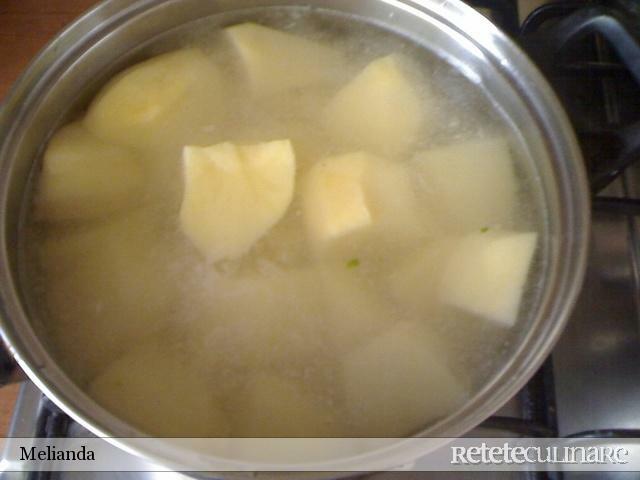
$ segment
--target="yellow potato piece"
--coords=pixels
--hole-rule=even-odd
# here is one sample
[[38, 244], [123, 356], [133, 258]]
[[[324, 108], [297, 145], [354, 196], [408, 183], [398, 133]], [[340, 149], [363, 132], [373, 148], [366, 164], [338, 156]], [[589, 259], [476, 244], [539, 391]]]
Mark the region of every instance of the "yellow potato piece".
[[403, 165], [363, 153], [354, 153], [325, 159], [315, 164], [304, 181], [303, 192], [303, 206], [305, 220], [311, 241], [319, 248], [323, 248], [344, 237], [349, 238], [356, 234], [390, 237], [397, 241], [402, 237], [419, 237], [426, 226], [421, 224], [418, 215], [418, 205], [408, 172]]
[[398, 155], [411, 146], [417, 139], [425, 120], [422, 98], [402, 67], [400, 58], [395, 54], [374, 61], [370, 64], [335, 96], [328, 106], [324, 114], [325, 125], [335, 139], [354, 149], [362, 149], [385, 155]]
[[310, 40], [291, 34], [252, 23], [246, 23], [227, 28], [226, 32], [232, 44], [239, 54], [248, 77], [252, 91], [260, 95], [277, 93], [295, 88], [307, 87], [332, 83], [336, 75], [344, 68], [342, 56], [331, 48]]
[[516, 323], [524, 288], [536, 249], [537, 233], [486, 232], [468, 235], [456, 244], [455, 249], [445, 265], [443, 278], [439, 289], [441, 299], [446, 303], [473, 314], [481, 316], [502, 326], [511, 327]]
[[428, 337], [426, 333], [409, 324], [400, 324], [354, 350], [344, 360], [342, 372], [348, 410], [351, 420], [361, 436], [405, 436], [416, 432], [430, 423], [452, 412], [463, 403], [467, 395], [466, 390], [450, 371], [446, 357], [435, 348], [437, 341]]
[[216, 403], [206, 386], [206, 378], [187, 361], [187, 353], [179, 354], [166, 345], [158, 343], [152, 343], [137, 347], [111, 365], [89, 385], [89, 394], [110, 412], [139, 428], [145, 433], [167, 437], [228, 437], [231, 432], [229, 422], [225, 414]]
[[103, 217], [136, 204], [144, 193], [144, 171], [137, 156], [132, 152], [124, 148], [103, 142], [91, 134], [78, 123], [73, 123], [63, 128], [54, 135], [45, 152], [36, 196], [36, 213], [39, 219], [50, 221], [74, 221], [87, 220]]
[[249, 379], [246, 389], [238, 399], [238, 407], [234, 424], [234, 437], [329, 437], [338, 435], [340, 430], [333, 416], [330, 404], [326, 404], [317, 396], [305, 390], [303, 383], [294, 382], [283, 377], [271, 374], [257, 374]]
[[238, 258], [244, 254], [284, 216], [293, 198], [296, 165], [294, 152], [290, 141], [275, 141], [251, 146], [238, 146], [228, 143], [207, 147], [186, 147], [183, 154], [184, 176], [184, 193], [180, 215], [180, 220], [183, 232], [210, 261]]
[[365, 180], [366, 169], [370, 161], [368, 157], [362, 154], [328, 159], [316, 164], [309, 175], [306, 184], [305, 209], [308, 227], [314, 240], [320, 242], [329, 241], [371, 225], [373, 221], [371, 210], [368, 203]]
[[86, 127], [97, 135], [110, 141], [138, 148], [153, 148], [160, 149], [186, 142], [190, 131], [200, 126], [215, 123], [222, 113], [222, 101], [224, 97], [224, 86], [220, 73], [205, 54], [196, 49], [186, 49], [163, 54], [129, 68], [110, 81], [92, 103], [85, 118]]
[[434, 217], [448, 231], [460, 233], [468, 233], [488, 227], [507, 226], [514, 221], [513, 216], [517, 201], [517, 181], [508, 143], [505, 138], [487, 138], [435, 148], [421, 153], [415, 158], [418, 179], [422, 184], [420, 190], [424, 192], [424, 202], [429, 205]]

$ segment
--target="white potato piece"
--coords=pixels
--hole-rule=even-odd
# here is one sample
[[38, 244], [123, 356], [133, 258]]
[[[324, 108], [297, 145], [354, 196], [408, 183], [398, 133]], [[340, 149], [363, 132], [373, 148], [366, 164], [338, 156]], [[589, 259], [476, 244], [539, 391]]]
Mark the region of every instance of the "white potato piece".
[[245, 391], [238, 399], [238, 406], [234, 423], [234, 436], [243, 437], [329, 437], [339, 435], [339, 426], [333, 417], [331, 405], [325, 402], [318, 396], [306, 391], [303, 384], [272, 374], [261, 373], [249, 378]]
[[135, 65], [121, 73], [108, 83], [92, 103], [85, 118], [85, 124], [90, 131], [109, 141], [138, 148], [155, 148], [162, 149], [179, 142], [181, 137], [186, 135], [200, 123], [205, 124], [214, 123], [221, 115], [225, 89], [222, 78], [217, 68], [204, 53], [196, 49], [185, 49], [164, 54]]
[[484, 318], [505, 327], [511, 327], [516, 323], [520, 304], [528, 274], [536, 248], [537, 240], [537, 233], [487, 232], [472, 234], [464, 238], [457, 244], [451, 257], [447, 260], [440, 289], [440, 296], [445, 303]]
[[185, 188], [180, 214], [180, 220], [183, 232], [206, 257], [213, 262], [223, 259], [236, 259], [244, 254], [284, 216], [293, 198], [296, 165], [294, 152], [291, 143], [285, 140], [249, 146], [238, 146], [228, 143], [207, 147], [185, 147], [183, 156]]
[[417, 139], [419, 133], [425, 122], [422, 99], [403, 68], [401, 58], [395, 54], [374, 61], [370, 64], [335, 96], [328, 106], [324, 115], [325, 126], [337, 140], [355, 149], [363, 149], [384, 155], [397, 155], [411, 146]]
[[518, 186], [507, 138], [488, 138], [436, 148], [420, 153], [415, 160], [418, 178], [422, 185], [425, 203], [431, 206], [434, 216], [445, 229], [458, 233], [468, 233], [488, 227], [508, 227], [513, 220], [512, 216], [516, 207]]
[[247, 74], [252, 91], [260, 95], [273, 94], [292, 89], [333, 83], [335, 76], [344, 68], [342, 55], [329, 47], [308, 39], [253, 23], [244, 23], [226, 29], [228, 37], [241, 58], [243, 66]]
[[73, 123], [59, 130], [52, 139], [45, 151], [36, 200], [36, 215], [42, 220], [56, 222], [89, 220], [103, 217], [131, 206], [140, 201], [145, 189], [144, 183], [145, 175], [139, 158], [132, 152], [124, 148], [103, 142], [91, 134], [80, 123]]
[[55, 337], [61, 359], [82, 383], [127, 349], [166, 326], [169, 311], [174, 301], [175, 287], [168, 261], [174, 254], [169, 244], [149, 219], [150, 212], [142, 209], [125, 216], [73, 231], [53, 234], [40, 246], [39, 253], [47, 282], [46, 300], [50, 316], [46, 325]]
[[415, 193], [412, 186], [408, 172], [403, 165], [385, 160], [365, 153], [353, 153], [322, 160], [315, 165], [305, 179], [303, 189], [303, 207], [305, 220], [311, 241], [319, 248], [323, 248], [341, 238], [362, 232], [372, 232], [378, 236], [382, 235], [395, 238], [420, 235], [422, 230]]
[[139, 428], [144, 432], [155, 436], [174, 437], [227, 437], [231, 434], [230, 423], [206, 386], [206, 379], [187, 360], [187, 354], [181, 355], [171, 349], [170, 345], [166, 346], [159, 343], [150, 343], [135, 348], [110, 366], [89, 385], [89, 394], [110, 412]]
[[400, 324], [356, 349], [345, 358], [342, 368], [342, 372], [348, 411], [352, 422], [362, 436], [402, 436], [407, 435], [450, 413], [463, 403], [467, 396], [466, 388], [450, 372], [446, 356], [436, 348], [437, 340], [410, 324]]
[[389, 290], [394, 300], [406, 310], [425, 319], [430, 315], [437, 315], [439, 308], [439, 298], [438, 291], [446, 261], [455, 245], [455, 239], [444, 239], [422, 245], [416, 252], [407, 255], [401, 263], [395, 267], [388, 277]]

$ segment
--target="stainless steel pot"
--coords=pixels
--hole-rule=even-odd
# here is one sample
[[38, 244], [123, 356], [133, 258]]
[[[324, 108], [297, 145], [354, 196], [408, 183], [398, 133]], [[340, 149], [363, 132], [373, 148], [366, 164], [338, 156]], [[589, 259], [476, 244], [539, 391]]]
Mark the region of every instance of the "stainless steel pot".
[[[72, 114], [69, 107], [83, 104], [112, 73], [140, 58], [165, 32], [210, 15], [223, 26], [246, 18], [258, 19], [269, 7], [298, 5], [354, 17], [396, 32], [450, 60], [489, 95], [518, 129], [532, 159], [525, 173], [540, 184], [547, 228], [544, 244], [546, 271], [540, 293], [530, 306], [526, 327], [502, 366], [465, 406], [420, 434], [424, 436], [458, 437], [488, 417], [519, 390], [542, 363], [560, 334], [581, 285], [585, 267], [589, 221], [589, 200], [582, 160], [572, 130], [563, 111], [544, 79], [520, 50], [512, 42], [480, 14], [456, 0], [107, 0], [93, 9], [62, 33], [37, 57], [12, 90], [0, 113], [0, 299], [2, 336], [22, 369], [54, 402], [88, 429], [101, 436], [134, 437], [141, 434], [104, 410], [73, 384], [50, 356], [44, 340], [38, 336], [38, 321], [31, 308], [21, 275], [20, 230], [31, 174], [49, 135]], [[185, 454], [162, 446], [142, 451], [134, 441], [115, 441], [119, 446], [168, 465]], [[390, 451], [363, 458], [363, 467], [384, 458]]]

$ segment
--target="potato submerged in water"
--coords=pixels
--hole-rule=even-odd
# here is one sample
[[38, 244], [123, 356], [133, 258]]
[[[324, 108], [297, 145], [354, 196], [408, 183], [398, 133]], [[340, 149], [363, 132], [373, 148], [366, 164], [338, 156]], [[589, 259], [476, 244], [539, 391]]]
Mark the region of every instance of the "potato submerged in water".
[[366, 153], [354, 153], [325, 159], [315, 164], [305, 179], [302, 192], [304, 216], [311, 242], [319, 249], [326, 249], [341, 241], [350, 242], [354, 236], [368, 236], [367, 240], [373, 240], [377, 237], [392, 237], [396, 242], [402, 238], [419, 238], [423, 231], [416, 201], [409, 174], [405, 167]]
[[405, 151], [418, 139], [418, 134], [425, 121], [425, 113], [420, 95], [406, 73], [401, 57], [397, 55], [391, 55], [374, 61], [339, 92], [327, 107], [324, 119], [325, 124], [330, 133], [340, 142], [352, 148], [363, 149], [383, 155], [396, 155]]
[[525, 285], [537, 245], [537, 233], [481, 232], [464, 237], [455, 247], [454, 251], [446, 262], [440, 291], [440, 295], [444, 302], [468, 312], [480, 316], [505, 327], [512, 327], [517, 320], [519, 308], [524, 292]]
[[451, 236], [444, 240], [428, 244], [407, 258], [389, 276], [389, 288], [396, 301], [412, 311], [439, 316], [443, 306], [453, 307], [503, 327], [513, 327], [517, 320], [528, 274], [531, 269], [537, 243], [537, 234], [531, 232], [523, 233], [504, 231], [493, 231], [489, 229], [461, 237]]
[[431, 213], [446, 230], [457, 233], [468, 233], [486, 228], [507, 227], [513, 223], [517, 202], [518, 184], [508, 142], [505, 138], [494, 137], [463, 142], [431, 149], [418, 154], [414, 160], [424, 202], [429, 204]]
[[221, 118], [225, 93], [221, 74], [208, 57], [198, 49], [185, 49], [158, 56], [130, 68], [117, 76], [106, 86], [92, 103], [85, 118], [86, 127], [96, 135], [109, 141], [137, 148], [159, 150], [173, 146], [177, 138], [189, 136], [189, 132], [199, 125], [213, 123]]
[[321, 267], [320, 287], [326, 310], [325, 317], [322, 321], [322, 329], [332, 349], [342, 355], [351, 351], [358, 346], [391, 327], [398, 319], [398, 314], [390, 305], [381, 298], [378, 292], [367, 283], [366, 275], [356, 271], [361, 267], [355, 266], [357, 259], [352, 259], [350, 265], [340, 264], [331, 264]]
[[285, 271], [240, 273], [235, 275], [226, 275], [208, 272], [183, 288], [192, 291], [191, 299], [197, 303], [188, 312], [193, 318], [185, 319], [185, 326], [194, 336], [194, 342], [204, 360], [221, 364], [235, 372], [256, 371], [267, 368], [272, 369], [303, 368], [310, 367], [316, 360], [325, 343], [318, 328], [324, 319], [323, 298], [314, 291], [320, 287], [319, 275], [312, 269], [289, 269]]
[[415, 314], [424, 316], [426, 320], [438, 315], [441, 308], [441, 303], [438, 292], [443, 275], [443, 271], [447, 261], [458, 239], [450, 237], [436, 241], [427, 242], [415, 251], [408, 254], [391, 269], [388, 278], [388, 289], [394, 301], [404, 309], [408, 310]]
[[291, 34], [252, 23], [247, 23], [227, 28], [226, 31], [229, 39], [239, 55], [248, 78], [251, 90], [260, 95], [279, 93], [290, 89], [315, 86], [334, 83], [337, 75], [344, 70], [343, 58], [340, 53], [319, 43]]
[[142, 209], [100, 224], [52, 234], [40, 247], [39, 254], [47, 283], [46, 302], [49, 313], [57, 319], [50, 328], [70, 367], [84, 381], [131, 346], [147, 336], [158, 332], [167, 325], [175, 289], [170, 274], [170, 256], [174, 255], [167, 241], [158, 241], [162, 231], [148, 221], [154, 213]]
[[330, 405], [322, 401], [321, 397], [305, 389], [304, 382], [297, 382], [272, 374], [260, 374], [250, 378], [244, 391], [239, 399], [238, 418], [235, 428], [238, 436], [259, 438], [264, 437], [328, 437], [340, 435], [340, 426], [335, 417]]
[[105, 216], [124, 209], [133, 207], [141, 201], [145, 192], [144, 171], [139, 158], [132, 152], [124, 148], [104, 142], [92, 135], [78, 122], [62, 128], [51, 140], [45, 152], [36, 203], [37, 213], [40, 218], [47, 221], [74, 221], [89, 220]]
[[419, 329], [407, 324], [399, 325], [349, 353], [345, 358], [342, 368], [342, 374], [350, 420], [356, 427], [360, 436], [383, 437], [402, 436], [420, 428], [452, 411], [466, 399], [467, 393], [465, 388], [449, 369], [446, 357], [435, 341]]
[[136, 348], [108, 367], [89, 385], [89, 393], [105, 408], [136, 426], [144, 432], [159, 436], [170, 437], [225, 437], [231, 434], [229, 420], [206, 387], [206, 377], [187, 361], [186, 351], [181, 354], [169, 345], [157, 343], [149, 343]]

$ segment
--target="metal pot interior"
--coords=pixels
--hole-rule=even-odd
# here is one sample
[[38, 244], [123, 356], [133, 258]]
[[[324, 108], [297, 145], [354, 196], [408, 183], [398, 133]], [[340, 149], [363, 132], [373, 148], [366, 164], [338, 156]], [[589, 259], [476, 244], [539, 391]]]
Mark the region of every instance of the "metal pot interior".
[[[540, 262], [545, 270], [535, 295], [529, 300], [519, 335], [500, 361], [500, 367], [464, 408], [419, 434], [451, 437], [461, 435], [493, 413], [519, 389], [542, 362], [560, 332], [578, 290], [584, 269], [588, 220], [587, 190], [579, 154], [570, 126], [551, 91], [534, 67], [494, 26], [461, 2], [378, 0], [363, 1], [357, 0], [219, 0], [207, 2], [196, 0], [110, 0], [99, 5], [60, 36], [35, 61], [15, 87], [0, 115], [0, 150], [1, 252], [4, 268], [0, 274], [3, 333], [23, 367], [40, 388], [72, 416], [96, 434], [120, 437], [139, 437], [140, 433], [103, 410], [70, 381], [48, 352], [46, 337], [42, 339], [39, 307], [32, 304], [23, 265], [21, 230], [40, 156], [47, 139], [57, 128], [78, 114], [101, 86], [117, 71], [144, 58], [174, 47], [176, 43], [215, 28], [248, 20], [277, 24], [283, 10], [293, 9], [300, 15], [315, 16], [329, 28], [348, 28], [349, 22], [366, 22], [409, 41], [451, 63], [486, 95], [518, 133], [529, 160], [518, 165], [521, 174], [531, 179], [544, 236]], [[159, 441], [156, 451], [137, 452], [167, 463], [189, 454], [169, 449]], [[137, 451], [133, 442], [119, 442], [122, 447]]]

